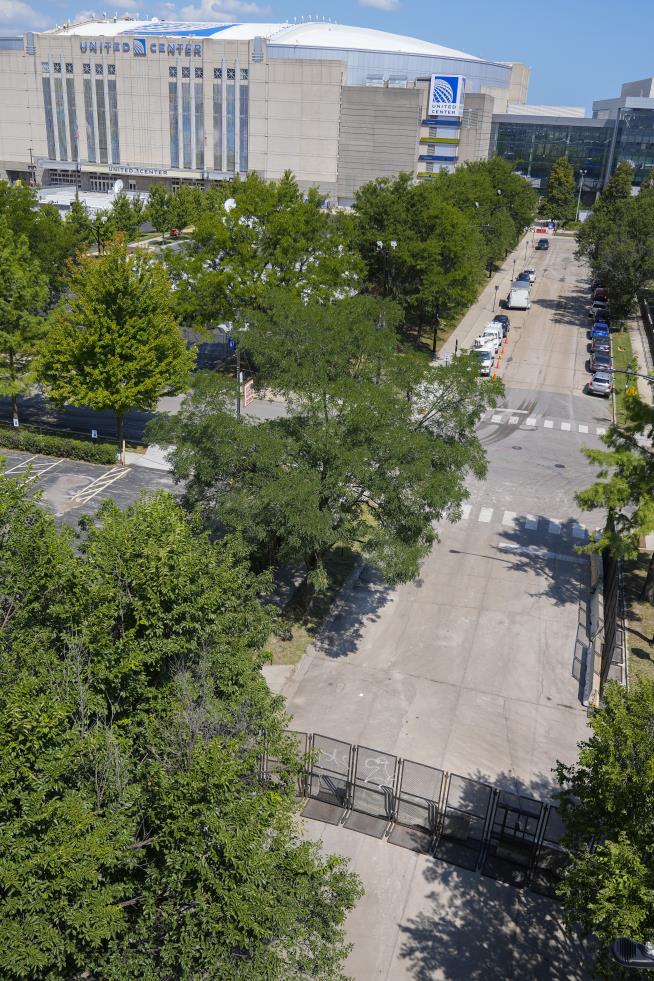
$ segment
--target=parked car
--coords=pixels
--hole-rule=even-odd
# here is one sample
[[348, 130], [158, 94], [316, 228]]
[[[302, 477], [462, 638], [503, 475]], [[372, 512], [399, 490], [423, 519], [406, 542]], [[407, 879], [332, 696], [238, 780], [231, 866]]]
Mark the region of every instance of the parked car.
[[599, 337], [604, 337], [608, 339], [610, 336], [610, 334], [608, 326], [604, 324], [595, 324], [592, 329], [590, 333], [591, 343], [594, 338]]
[[590, 347], [591, 353], [599, 352], [606, 353], [610, 355], [611, 351], [611, 343], [610, 338], [606, 335], [597, 335], [592, 338]]
[[502, 326], [503, 336], [507, 336], [509, 332], [510, 328], [510, 320], [508, 316], [503, 314], [500, 314], [494, 317], [493, 322]]
[[587, 391], [589, 394], [600, 395], [607, 398], [611, 395], [612, 389], [612, 376], [606, 372], [598, 371], [592, 377], [587, 386]]
[[603, 325], [610, 328], [610, 319], [606, 312], [599, 312], [594, 315], [594, 324], [598, 324]]
[[626, 967], [635, 969], [639, 968], [653, 970], [654, 968], [654, 942], [644, 943], [639, 943], [626, 938], [618, 938], [611, 944], [611, 953], [615, 961]]
[[610, 355], [603, 352], [595, 352], [591, 354], [590, 361], [590, 371], [594, 373], [600, 371], [609, 372], [612, 368], [612, 360]]
[[494, 352], [490, 346], [475, 348], [473, 353], [476, 355], [479, 360], [479, 374], [483, 377], [490, 376], [494, 361]]
[[530, 283], [534, 283], [536, 276], [536, 270], [532, 267], [527, 267], [521, 274], [521, 278], [524, 276], [528, 277]]
[[598, 312], [607, 313], [608, 315], [608, 307], [607, 303], [603, 301], [594, 300], [588, 308], [588, 313], [589, 317], [594, 317]]
[[503, 333], [500, 325], [491, 323], [486, 327], [481, 335], [474, 341], [474, 348], [479, 349], [488, 346], [492, 346], [495, 353], [498, 351], [503, 339]]
[[531, 284], [532, 280], [528, 272], [526, 271], [521, 271], [516, 279], [520, 282], [526, 282]]
[[592, 299], [594, 303], [596, 301], [601, 302], [608, 302], [608, 290], [604, 287], [601, 286], [594, 289]]
[[535, 246], [536, 250], [548, 250], [550, 245], [549, 240], [545, 238], [540, 238]]

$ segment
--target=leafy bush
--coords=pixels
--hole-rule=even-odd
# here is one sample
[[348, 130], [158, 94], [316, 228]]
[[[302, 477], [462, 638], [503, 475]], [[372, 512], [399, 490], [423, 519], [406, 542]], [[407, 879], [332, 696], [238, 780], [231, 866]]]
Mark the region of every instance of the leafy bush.
[[106, 443], [98, 443], [65, 437], [43, 434], [25, 430], [8, 429], [0, 432], [0, 447], [54, 456], [100, 464], [115, 464], [117, 457], [117, 449], [114, 445]]

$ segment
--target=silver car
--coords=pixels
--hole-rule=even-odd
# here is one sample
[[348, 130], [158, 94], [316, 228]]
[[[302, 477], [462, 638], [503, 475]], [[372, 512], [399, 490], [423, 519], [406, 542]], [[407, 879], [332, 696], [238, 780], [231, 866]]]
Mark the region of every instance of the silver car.
[[590, 394], [599, 395], [607, 398], [611, 395], [612, 389], [612, 378], [610, 374], [602, 371], [597, 371], [588, 384], [587, 389]]

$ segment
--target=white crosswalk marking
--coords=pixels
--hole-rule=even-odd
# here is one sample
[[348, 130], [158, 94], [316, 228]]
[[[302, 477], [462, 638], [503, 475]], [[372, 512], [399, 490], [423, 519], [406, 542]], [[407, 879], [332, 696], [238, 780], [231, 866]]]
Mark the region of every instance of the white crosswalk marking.
[[605, 435], [607, 431], [606, 428], [598, 427], [596, 430], [596, 434], [597, 436], [601, 436]]
[[467, 504], [462, 506], [462, 520], [466, 520], [469, 518], [471, 511], [471, 505]]
[[537, 421], [535, 417], [528, 417], [526, 421], [526, 425], [529, 426], [536, 426]]
[[493, 508], [489, 508], [481, 508], [479, 514], [478, 521], [486, 523], [490, 522], [493, 514]]
[[494, 414], [492, 417], [491, 421], [497, 424], [502, 423], [504, 422], [504, 418], [502, 415], [498, 414]]
[[505, 525], [514, 526], [516, 523], [516, 513], [511, 511], [505, 511], [502, 518], [502, 524]]
[[538, 526], [538, 517], [531, 515], [526, 515], [525, 524], [525, 528], [528, 530], [536, 530]]
[[564, 431], [570, 431], [571, 429], [571, 424], [568, 422], [562, 422], [561, 425], [561, 430]]
[[572, 528], [572, 533], [574, 538], [579, 539], [585, 539], [587, 535], [587, 531], [586, 528], [577, 522], [574, 522]]
[[588, 433], [588, 425], [582, 424], [578, 424], [578, 429], [580, 433]]
[[508, 420], [509, 424], [515, 425], [516, 424], [520, 421], [518, 416], [514, 415], [513, 415]]
[[555, 519], [550, 519], [548, 527], [548, 533], [555, 535], [561, 535], [561, 524], [559, 520]]
[[552, 429], [554, 425], [553, 421], [551, 420], [544, 420], [544, 428]]

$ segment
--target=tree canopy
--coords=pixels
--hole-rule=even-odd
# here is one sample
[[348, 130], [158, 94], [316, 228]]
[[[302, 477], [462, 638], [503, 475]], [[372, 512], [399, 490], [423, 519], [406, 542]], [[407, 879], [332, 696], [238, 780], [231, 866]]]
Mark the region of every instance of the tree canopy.
[[574, 171], [567, 157], [559, 157], [552, 166], [548, 179], [545, 200], [545, 207], [548, 213], [547, 217], [564, 224], [571, 221], [575, 218], [576, 207]]
[[304, 561], [310, 581], [317, 589], [325, 586], [324, 557], [337, 545], [355, 547], [393, 583], [413, 578], [436, 537], [434, 522], [441, 518], [456, 520], [467, 493], [464, 482], [469, 472], [480, 478], [485, 472], [485, 456], [475, 431], [476, 422], [502, 391], [499, 381], [479, 386], [476, 359], [464, 355], [447, 367], [430, 365], [421, 357], [398, 350], [394, 327], [400, 314], [396, 306], [369, 296], [355, 296], [330, 303], [304, 302], [281, 291], [270, 295], [267, 310], [249, 313], [249, 327], [240, 337], [259, 368], [258, 384], [281, 393], [290, 408], [287, 417], [259, 422], [233, 418], [233, 393], [215, 376], [198, 378], [193, 395], [186, 399], [178, 416], [160, 418], [150, 429], [158, 443], [173, 444], [171, 456], [189, 504], [200, 507], [210, 528], [238, 530], [249, 545], [252, 555], [263, 565], [276, 561]]
[[84, 257], [73, 271], [69, 293], [52, 314], [50, 330], [42, 348], [38, 363], [38, 374], [49, 396], [55, 403], [87, 406], [98, 410], [111, 409], [116, 415], [119, 442], [122, 438], [123, 415], [130, 409], [152, 410], [161, 394], [183, 390], [194, 362], [194, 351], [187, 351], [184, 340], [173, 315], [169, 279], [162, 265], [140, 251], [131, 256], [124, 242], [115, 240], [102, 258]]
[[[293, 781], [298, 762], [284, 729], [281, 701], [269, 692], [260, 670], [271, 618], [257, 596], [270, 585], [247, 571], [238, 539], [213, 543], [167, 494], [140, 501], [124, 513], [108, 502], [77, 543], [69, 529], [60, 531], [17, 481], [0, 477], [0, 766], [3, 792], [0, 798], [0, 974], [9, 979], [101, 977], [105, 979], [238, 978], [339, 978], [346, 951], [342, 922], [359, 895], [358, 882], [336, 857], [323, 857], [316, 846], [299, 839]], [[274, 784], [261, 775], [263, 744], [283, 764]]]
[[567, 829], [566, 843], [571, 853], [571, 861], [559, 891], [570, 925], [579, 925], [600, 941], [600, 964], [605, 978], [617, 978], [619, 971], [608, 955], [611, 942], [621, 936], [640, 942], [651, 942], [654, 935], [654, 684], [649, 681], [639, 681], [627, 690], [613, 681], [608, 683], [604, 693], [604, 706], [590, 716], [592, 736], [580, 744], [578, 761], [570, 766], [558, 764], [557, 773], [560, 786], [561, 810]]

